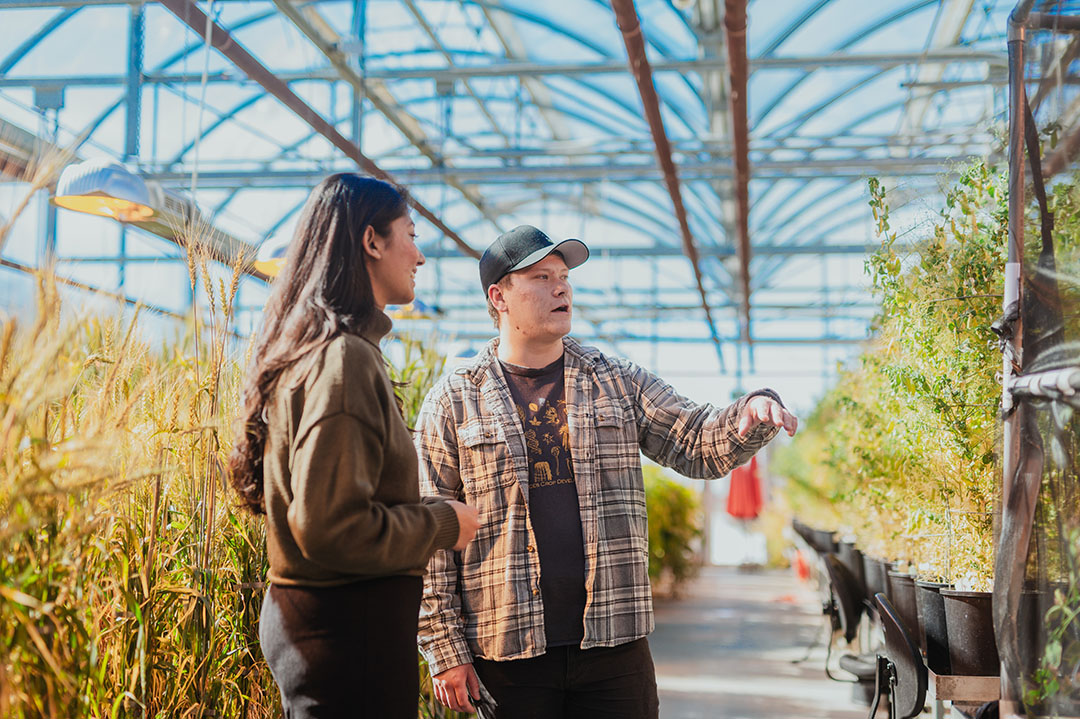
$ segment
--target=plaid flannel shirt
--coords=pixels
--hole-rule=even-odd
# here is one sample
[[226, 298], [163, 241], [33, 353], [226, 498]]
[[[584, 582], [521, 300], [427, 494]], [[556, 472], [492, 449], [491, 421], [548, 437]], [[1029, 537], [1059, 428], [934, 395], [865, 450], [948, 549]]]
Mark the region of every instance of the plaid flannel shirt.
[[[528, 461], [524, 433], [495, 352], [498, 340], [491, 341], [472, 363], [444, 377], [425, 398], [414, 435], [419, 454], [421, 495], [462, 500], [479, 511], [481, 525], [465, 551], [438, 550], [429, 563], [420, 615], [419, 644], [433, 675], [478, 657], [495, 660], [529, 658], [546, 652], [543, 601], [539, 587], [540, 564], [528, 507]], [[564, 359], [567, 418], [584, 541], [586, 599], [582, 648], [619, 645], [646, 636], [654, 627], [648, 568], [647, 516], [640, 453], [691, 478], [720, 478], [747, 461], [779, 430], [761, 424], [741, 440], [737, 435], [738, 417], [750, 394], [724, 409], [689, 402], [658, 377], [624, 359], [612, 358], [566, 337]], [[762, 392], [779, 399], [770, 389]]]

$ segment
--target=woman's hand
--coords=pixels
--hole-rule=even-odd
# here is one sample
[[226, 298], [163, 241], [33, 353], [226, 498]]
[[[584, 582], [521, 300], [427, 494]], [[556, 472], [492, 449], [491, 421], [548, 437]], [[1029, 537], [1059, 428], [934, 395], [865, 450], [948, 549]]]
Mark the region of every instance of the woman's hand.
[[479, 515], [476, 509], [458, 501], [452, 500], [446, 501], [456, 513], [459, 529], [457, 541], [452, 548], [455, 551], [460, 551], [464, 549], [474, 536], [479, 526]]

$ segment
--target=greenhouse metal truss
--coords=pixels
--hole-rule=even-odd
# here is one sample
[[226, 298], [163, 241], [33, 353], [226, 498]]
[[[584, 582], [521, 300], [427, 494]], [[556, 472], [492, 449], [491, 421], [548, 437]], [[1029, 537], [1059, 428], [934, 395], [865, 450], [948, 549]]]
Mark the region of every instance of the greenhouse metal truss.
[[[945, 177], [1003, 149], [992, 128], [1003, 119], [1008, 74], [1002, 34], [1011, 3], [964, 0], [846, 3], [841, 0], [646, 2], [590, 0], [568, 3], [388, 0], [140, 3], [117, 0], [0, 0], [0, 18], [17, 19], [24, 32], [0, 53], [0, 150], [7, 173], [17, 175], [32, 142], [77, 147], [77, 155], [109, 154], [174, 194], [197, 185], [195, 204], [231, 247], [255, 253], [260, 244], [287, 235], [310, 188], [329, 172], [358, 170], [392, 178], [413, 189], [425, 251], [438, 270], [419, 290], [443, 331], [465, 340], [492, 335], [475, 281], [475, 257], [498, 233], [524, 221], [565, 236], [581, 234], [594, 250], [589, 272], [576, 274], [579, 332], [587, 341], [653, 348], [686, 343], [712, 349], [715, 368], [742, 372], [748, 361], [790, 345], [846, 346], [864, 340], [874, 307], [860, 276], [862, 258], [876, 246], [864, 198], [866, 177], [881, 176], [917, 211]], [[130, 274], [163, 263], [183, 264], [178, 247], [127, 253], [128, 235], [101, 252], [73, 252], [58, 240], [54, 208], [37, 231], [37, 251], [16, 264], [31, 266], [55, 260], [63, 275], [181, 313], [195, 292], [170, 303], [138, 294]], [[66, 39], [84, 23], [96, 29], [81, 40], [105, 58], [84, 68], [57, 61]], [[265, 291], [254, 277], [240, 299], [254, 319]], [[415, 331], [431, 322], [423, 319], [400, 322], [401, 331]], [[287, 133], [269, 129], [263, 117], [285, 122]], [[1033, 94], [1035, 105], [1055, 88]]]

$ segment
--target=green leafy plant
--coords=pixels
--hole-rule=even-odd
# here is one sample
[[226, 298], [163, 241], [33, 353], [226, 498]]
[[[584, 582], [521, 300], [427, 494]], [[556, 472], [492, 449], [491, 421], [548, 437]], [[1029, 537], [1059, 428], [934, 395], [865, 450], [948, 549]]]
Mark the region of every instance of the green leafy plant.
[[1038, 666], [1026, 683], [1025, 704], [1029, 707], [1035, 707], [1056, 696], [1068, 697], [1075, 701], [1080, 701], [1080, 529], [1073, 529], [1067, 539], [1067, 568], [1064, 574], [1064, 582], [1054, 590], [1054, 601], [1043, 618], [1047, 634], [1045, 649]]
[[695, 493], [683, 485], [665, 476], [657, 466], [646, 465], [643, 469], [648, 517], [649, 533], [649, 575], [655, 586], [666, 586], [668, 592], [675, 594], [684, 583], [695, 575], [698, 568], [694, 548], [702, 533], [699, 501]]
[[842, 370], [835, 386], [829, 391], [779, 464], [791, 479], [795, 509], [827, 503], [837, 527], [855, 535], [866, 552], [889, 559], [902, 558], [922, 567], [923, 573], [988, 589], [992, 564], [992, 509], [1000, 470], [994, 462], [997, 414], [1001, 389], [994, 375], [1002, 362], [990, 325], [1000, 312], [1006, 224], [1002, 176], [982, 164], [969, 168], [946, 194], [944, 207], [918, 238], [904, 233], [911, 250], [900, 250], [883, 185], [871, 179], [869, 204], [883, 244], [867, 261], [867, 270], [882, 306], [873, 323], [873, 337], [858, 360]]

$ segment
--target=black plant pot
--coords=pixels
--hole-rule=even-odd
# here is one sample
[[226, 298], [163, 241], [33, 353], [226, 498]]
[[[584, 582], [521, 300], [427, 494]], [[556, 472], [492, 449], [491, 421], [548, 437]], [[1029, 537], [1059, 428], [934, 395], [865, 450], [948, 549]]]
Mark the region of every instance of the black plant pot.
[[949, 651], [944, 599], [939, 592], [952, 586], [942, 583], [917, 581], [915, 592], [920, 625], [919, 636], [929, 669], [939, 675], [948, 675], [952, 673], [949, 658]]
[[891, 580], [888, 573], [892, 570], [893, 565], [892, 561], [886, 560], [877, 560], [880, 566], [880, 571], [882, 578], [882, 591], [891, 602], [893, 597], [891, 589]]
[[890, 571], [888, 574], [890, 591], [889, 597], [892, 603], [904, 624], [909, 634], [913, 639], [917, 636], [918, 628], [918, 613], [916, 601], [914, 579], [911, 575], [903, 572]]
[[864, 560], [861, 551], [856, 548], [853, 542], [843, 541], [839, 543], [838, 552], [838, 559], [849, 569], [856, 580], [857, 588], [861, 594], [858, 598], [859, 601], [868, 596], [866, 593], [866, 585], [864, 573]]
[[866, 554], [863, 554], [863, 572], [867, 598], [872, 601], [875, 594], [879, 593], [885, 593], [885, 576], [881, 561]]
[[988, 592], [971, 592], [943, 589], [939, 592], [944, 599], [951, 673], [958, 675], [992, 676], [1000, 674], [1000, 662], [995, 639], [992, 614], [992, 594]]
[[1017, 634], [1020, 664], [1022, 673], [1029, 676], [1039, 667], [1045, 651], [1047, 630], [1043, 618], [1047, 610], [1053, 603], [1053, 595], [1048, 592], [1024, 589], [1021, 594], [1017, 620]]
[[813, 545], [815, 549], [820, 555], [824, 556], [825, 554], [836, 553], [837, 547], [834, 531], [829, 530], [813, 530], [815, 541]]
[[866, 598], [873, 602], [875, 594], [879, 592], [887, 594], [885, 567], [880, 560], [866, 554], [863, 554], [863, 580], [866, 584]]

